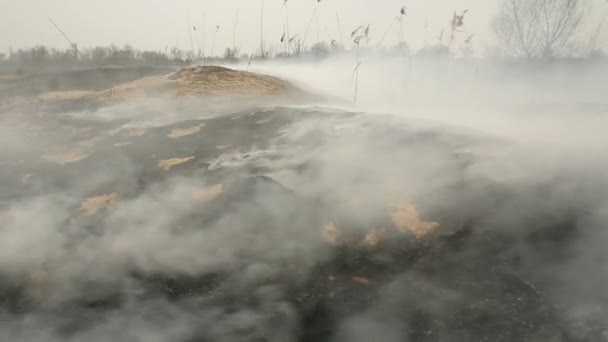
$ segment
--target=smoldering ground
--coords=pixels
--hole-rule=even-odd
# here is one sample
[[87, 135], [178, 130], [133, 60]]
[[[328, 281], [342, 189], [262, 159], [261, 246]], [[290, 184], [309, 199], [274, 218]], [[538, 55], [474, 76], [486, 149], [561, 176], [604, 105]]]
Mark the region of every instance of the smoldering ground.
[[[513, 87], [498, 83], [497, 71], [482, 70], [464, 82], [457, 67], [435, 62], [435, 68], [414, 68], [418, 76], [407, 81], [400, 63], [385, 62], [362, 72], [359, 108], [332, 105], [243, 107], [212, 112], [203, 102], [191, 105], [149, 102], [120, 104], [95, 111], [47, 113], [14, 109], [3, 114], [0, 237], [1, 338], [14, 341], [369, 341], [443, 341], [512, 340], [595, 341], [606, 339], [605, 253], [607, 192], [605, 137], [601, 133], [607, 106], [600, 97], [552, 85], [554, 93], [531, 75], [513, 76]], [[258, 66], [340, 97], [350, 97], [351, 71], [330, 63], [313, 66]], [[594, 77], [553, 69], [543, 75], [577, 81]], [[545, 126], [569, 133], [563, 139]], [[424, 87], [416, 89], [416, 80], [425, 80]], [[436, 70], [451, 69], [449, 78]]]

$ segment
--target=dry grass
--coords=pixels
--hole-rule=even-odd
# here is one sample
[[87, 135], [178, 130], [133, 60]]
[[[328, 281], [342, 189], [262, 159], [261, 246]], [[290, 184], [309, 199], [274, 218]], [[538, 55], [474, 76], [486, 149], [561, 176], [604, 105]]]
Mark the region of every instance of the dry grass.
[[139, 137], [144, 136], [147, 130], [144, 128], [138, 128], [132, 127], [130, 128], [124, 128], [124, 134], [128, 137]]
[[61, 152], [53, 153], [49, 153], [43, 156], [43, 157], [47, 162], [64, 165], [80, 161], [85, 159], [91, 155], [93, 151], [74, 150], [70, 151]]
[[118, 135], [120, 134], [121, 136], [128, 137], [139, 137], [144, 136], [147, 130], [146, 128], [138, 127], [120, 127], [122, 128], [115, 129], [109, 132], [109, 135], [113, 136]]
[[269, 76], [217, 67], [201, 67], [183, 69], [172, 77], [177, 83], [177, 96], [189, 96], [212, 95], [220, 96], [229, 95], [256, 96], [283, 95], [293, 90], [293, 87], [288, 83], [282, 80]]
[[[388, 205], [387, 209], [393, 224], [392, 228], [386, 227], [370, 228], [364, 236], [357, 237], [341, 230], [335, 223], [329, 222], [322, 226], [320, 230], [321, 238], [327, 243], [333, 246], [339, 246], [343, 245], [352, 246], [359, 246], [369, 248], [375, 248], [381, 244], [389, 232], [389, 229], [395, 229], [401, 233], [414, 235], [416, 239], [420, 239], [434, 232], [440, 225], [435, 222], [426, 222], [421, 219], [418, 211], [412, 203], [406, 200], [402, 200], [392, 204]], [[346, 208], [354, 212], [361, 210], [363, 203], [356, 199], [351, 199], [344, 203]]]
[[287, 82], [277, 78], [245, 71], [241, 71], [215, 66], [199, 66], [190, 68], [185, 68], [169, 76], [152, 76], [116, 85], [109, 89], [100, 91], [86, 90], [78, 90], [47, 92], [39, 95], [22, 97], [12, 96], [8, 100], [0, 95], [0, 105], [5, 109], [20, 105], [61, 102], [65, 105], [71, 102], [80, 105], [84, 103], [103, 107], [127, 101], [151, 99], [165, 99], [169, 100], [186, 97], [213, 99], [242, 98], [249, 100], [258, 100], [262, 97], [269, 97], [292, 98], [298, 100], [313, 99], [312, 95], [298, 89]]
[[364, 246], [369, 247], [376, 247], [382, 240], [382, 238], [383, 232], [378, 230], [374, 230], [372, 231], [367, 233], [362, 242], [360, 243]]
[[168, 171], [173, 168], [180, 165], [187, 163], [195, 159], [194, 155], [189, 157], [181, 158], [172, 158], [164, 160], [162, 160], [158, 163], [158, 167], [166, 171]]
[[175, 82], [161, 76], [153, 76], [151, 77], [147, 77], [131, 82], [118, 85], [112, 88], [98, 93], [97, 96], [97, 102], [104, 104], [109, 104], [123, 101], [141, 99], [158, 96], [170, 96], [175, 94]]
[[65, 101], [80, 100], [82, 99], [96, 96], [97, 92], [93, 91], [82, 90], [73, 90], [69, 91], [65, 91], [47, 92], [40, 95], [39, 98], [40, 100], [49, 101]]
[[167, 136], [168, 138], [175, 139], [183, 137], [194, 134], [200, 132], [202, 127], [204, 127], [204, 123], [193, 127], [180, 129], [180, 128], [173, 129]]
[[170, 76], [147, 77], [136, 81], [120, 85], [102, 92], [98, 96], [99, 101], [111, 102], [152, 97], [167, 97], [171, 98], [180, 97], [215, 96], [243, 96], [250, 97], [283, 95], [297, 92], [297, 90], [287, 82], [273, 77], [254, 73], [213, 66], [200, 66], [189, 68], [185, 68]]
[[439, 224], [435, 222], [426, 222], [422, 221], [417, 210], [411, 202], [403, 200], [390, 206], [391, 216], [394, 225], [397, 230], [404, 233], [413, 233], [417, 238], [421, 238], [436, 230], [439, 226]]
[[89, 198], [83, 201], [81, 205], [81, 210], [85, 211], [86, 215], [94, 215], [99, 211], [103, 209], [116, 207], [118, 203], [119, 197], [118, 193], [114, 192], [115, 193], [101, 195], [99, 196]]

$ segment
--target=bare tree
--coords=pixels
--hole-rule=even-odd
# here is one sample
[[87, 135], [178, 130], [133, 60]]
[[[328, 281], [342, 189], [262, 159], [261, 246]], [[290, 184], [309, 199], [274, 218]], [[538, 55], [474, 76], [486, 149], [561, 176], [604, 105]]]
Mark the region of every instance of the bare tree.
[[587, 9], [587, 0], [503, 0], [501, 8], [494, 24], [494, 30], [502, 44], [505, 51], [509, 54], [517, 56], [525, 56], [529, 58], [542, 57], [546, 58], [560, 55], [564, 48], [574, 37], [580, 28]]

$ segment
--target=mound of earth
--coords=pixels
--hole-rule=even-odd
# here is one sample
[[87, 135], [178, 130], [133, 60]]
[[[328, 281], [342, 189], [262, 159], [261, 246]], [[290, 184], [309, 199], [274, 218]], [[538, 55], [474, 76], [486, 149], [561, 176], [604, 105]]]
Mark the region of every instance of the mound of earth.
[[172, 98], [187, 97], [235, 97], [248, 98], [271, 97], [309, 97], [309, 95], [285, 81], [274, 77], [245, 71], [240, 71], [218, 66], [199, 66], [190, 68], [184, 68], [173, 74], [166, 76], [149, 77], [129, 83], [119, 85], [100, 94], [98, 99], [103, 100], [117, 101], [152, 96], [156, 97], [161, 96]]
[[183, 69], [168, 75], [157, 75], [133, 79], [123, 83], [112, 85], [108, 88], [101, 90], [85, 86], [78, 88], [71, 87], [39, 93], [32, 97], [26, 92], [15, 97], [21, 99], [12, 103], [12, 108], [27, 109], [34, 111], [55, 112], [85, 110], [95, 110], [102, 107], [128, 101], [135, 101], [149, 99], [174, 100], [179, 99], [197, 99], [212, 100], [217, 102], [228, 101], [252, 102], [259, 103], [269, 100], [276, 102], [287, 100], [291, 103], [296, 102], [304, 102], [319, 98], [296, 87], [288, 82], [275, 77], [245, 71], [241, 71], [215, 66], [199, 66]]

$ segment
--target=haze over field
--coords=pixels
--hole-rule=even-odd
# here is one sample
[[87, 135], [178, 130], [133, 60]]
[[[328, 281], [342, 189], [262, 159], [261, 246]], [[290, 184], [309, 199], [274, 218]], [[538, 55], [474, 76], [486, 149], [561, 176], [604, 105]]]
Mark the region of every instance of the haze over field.
[[[24, 1], [0, 2], [0, 41], [9, 40], [14, 50], [0, 58], [0, 341], [23, 342], [369, 342], [458, 342], [489, 341], [608, 342], [608, 134], [608, 55], [600, 48], [607, 44], [601, 22], [608, 4], [600, 0], [585, 8], [586, 0], [504, 0], [501, 12], [495, 1], [418, 1], [404, 4], [396, 1], [328, 0], [318, 1], [319, 38], [313, 13], [317, 0], [288, 0], [291, 37], [311, 26], [307, 44], [278, 45], [286, 19], [284, 0], [265, 0], [265, 49], [259, 49], [259, 1]], [[205, 8], [208, 20], [205, 54], [198, 52], [200, 25]], [[70, 47], [48, 20], [51, 15], [78, 45]], [[239, 12], [238, 52], [230, 51], [236, 8]], [[330, 42], [338, 36], [336, 13], [340, 15], [345, 45]], [[388, 37], [382, 48], [376, 43], [386, 31]], [[215, 37], [212, 19], [221, 26]], [[443, 39], [433, 38], [445, 26]]]
[[[260, 26], [260, 0], [181, 0], [171, 1], [157, 0], [103, 1], [81, 0], [22, 0], [18, 1], [2, 0], [0, 4], [0, 51], [7, 51], [11, 46], [16, 49], [40, 44], [60, 48], [66, 47], [65, 42], [47, 20], [50, 16], [82, 47], [115, 44], [121, 46], [127, 43], [139, 49], [160, 50], [176, 46], [182, 49], [190, 49], [186, 11], [190, 12], [191, 24], [198, 27], [197, 38], [202, 41], [203, 16], [206, 12], [206, 26], [207, 54], [210, 53], [216, 25], [220, 26], [216, 39], [215, 53], [221, 53], [228, 47], [232, 47], [233, 29], [236, 14], [238, 11], [237, 44], [243, 52], [251, 53], [259, 48]], [[455, 1], [435, 0], [413, 1], [391, 0], [374, 1], [364, 0], [324, 0], [319, 5], [320, 27], [320, 39], [327, 41], [340, 38], [336, 15], [340, 18], [344, 40], [348, 40], [348, 35], [356, 26], [371, 24], [373, 29], [373, 39], [377, 43], [401, 7], [405, 5], [408, 10], [408, 17], [404, 25], [408, 43], [417, 48], [434, 43], [442, 29], [449, 30], [449, 23], [453, 11], [469, 10], [466, 30], [476, 36], [478, 51], [495, 46], [495, 40], [489, 27], [499, 7], [499, 0], [463, 0]], [[279, 46], [285, 20], [285, 8], [282, 0], [265, 0], [264, 30], [267, 45]], [[315, 0], [288, 0], [290, 35], [304, 34], [316, 2]], [[608, 12], [608, 4], [603, 0], [591, 0], [591, 15], [586, 24], [586, 31], [593, 31], [605, 19]], [[317, 36], [316, 24], [313, 20], [307, 43], [315, 43]], [[398, 33], [391, 33], [384, 42], [389, 45], [399, 43]], [[604, 30], [599, 40], [601, 47], [608, 48], [608, 30]]]

